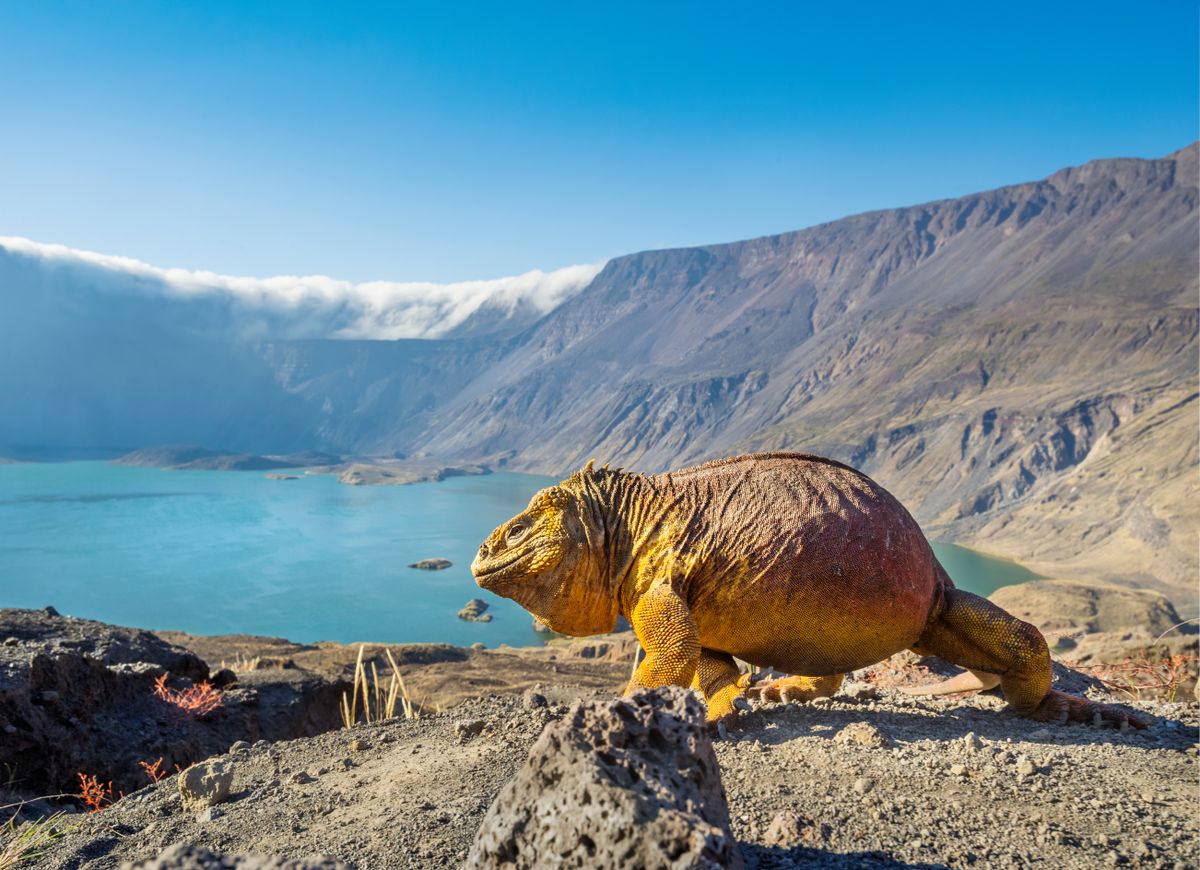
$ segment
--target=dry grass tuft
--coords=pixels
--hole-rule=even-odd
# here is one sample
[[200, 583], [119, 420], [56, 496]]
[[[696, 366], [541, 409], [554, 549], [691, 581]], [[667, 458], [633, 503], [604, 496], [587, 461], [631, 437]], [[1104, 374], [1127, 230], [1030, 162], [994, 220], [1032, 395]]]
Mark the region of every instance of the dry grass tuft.
[[33, 862], [47, 853], [54, 844], [63, 834], [60, 824], [66, 815], [60, 812], [36, 821], [27, 822], [17, 827], [15, 815], [0, 831], [0, 870], [8, 870], [26, 862]]
[[398, 665], [390, 650], [383, 648], [392, 671], [386, 689], [374, 661], [370, 661], [370, 679], [364, 662], [365, 646], [361, 644], [356, 663], [353, 689], [350, 697], [343, 693], [341, 707], [343, 726], [349, 729], [360, 720], [359, 703], [361, 699], [361, 720], [369, 724], [395, 718], [398, 703], [404, 720], [412, 720], [420, 718], [419, 706], [413, 702], [405, 684]]
[[237, 674], [243, 674], [259, 670], [262, 666], [262, 658], [258, 656], [249, 657], [239, 652], [231, 663], [223, 659], [219, 663], [218, 670], [230, 670]]

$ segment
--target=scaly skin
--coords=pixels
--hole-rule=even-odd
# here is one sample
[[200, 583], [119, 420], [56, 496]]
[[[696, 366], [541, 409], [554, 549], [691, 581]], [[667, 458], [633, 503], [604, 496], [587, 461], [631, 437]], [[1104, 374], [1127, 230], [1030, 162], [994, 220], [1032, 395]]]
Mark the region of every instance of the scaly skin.
[[[862, 473], [834, 461], [802, 454], [774, 453], [736, 457], [655, 476], [589, 467], [534, 496], [526, 510], [493, 531], [471, 565], [479, 586], [515, 600], [556, 631], [577, 636], [613, 631], [619, 613], [628, 617], [646, 654], [626, 690], [670, 684], [698, 687], [706, 699], [711, 722], [729, 721], [744, 694], [756, 694], [774, 701], [833, 695], [844, 673], [874, 664], [903, 649], [933, 654], [998, 680], [1011, 708], [1034, 719], [1141, 723], [1121, 710], [1050, 690], [1051, 662], [1041, 632], [976, 595], [954, 588], [914, 519], [889, 493]], [[794, 676], [752, 687], [733, 657]]]

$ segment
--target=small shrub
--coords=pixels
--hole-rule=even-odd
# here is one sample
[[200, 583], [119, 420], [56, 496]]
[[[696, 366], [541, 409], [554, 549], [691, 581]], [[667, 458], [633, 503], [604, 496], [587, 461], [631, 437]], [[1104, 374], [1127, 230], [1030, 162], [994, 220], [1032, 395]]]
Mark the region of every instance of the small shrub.
[[156, 697], [172, 706], [182, 716], [189, 719], [199, 718], [223, 706], [224, 700], [222, 692], [207, 681], [203, 681], [181, 690], [168, 687], [169, 672], [165, 672], [155, 681], [153, 692]]
[[1093, 675], [1111, 692], [1123, 694], [1132, 699], [1159, 698], [1173, 702], [1178, 694], [1181, 684], [1194, 677], [1200, 657], [1194, 655], [1176, 654], [1159, 658], [1142, 657], [1128, 658], [1119, 663], [1104, 663], [1092, 665], [1069, 663], [1072, 668]]
[[139, 761], [139, 765], [144, 771], [152, 783], [156, 783], [166, 776], [166, 771], [161, 769], [164, 758], [161, 757], [152, 763], [145, 761]]
[[97, 813], [112, 803], [112, 785], [111, 781], [106, 785], [100, 783], [97, 776], [78, 772], [78, 776], [80, 783], [80, 791], [77, 795], [89, 809], [90, 813]]

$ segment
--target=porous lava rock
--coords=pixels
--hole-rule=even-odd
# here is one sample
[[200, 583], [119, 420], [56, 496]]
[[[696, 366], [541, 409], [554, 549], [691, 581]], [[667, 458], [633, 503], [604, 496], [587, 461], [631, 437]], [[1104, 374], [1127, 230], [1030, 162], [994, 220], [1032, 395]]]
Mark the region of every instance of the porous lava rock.
[[114, 794], [133, 792], [150, 781], [144, 765], [158, 763], [160, 771], [170, 771], [221, 752], [236, 740], [287, 739], [320, 733], [338, 726], [338, 701], [347, 684], [292, 670], [261, 671], [247, 674], [230, 684], [231, 673], [224, 677], [220, 708], [204, 715], [189, 716], [156, 695], [155, 681], [168, 673], [167, 687], [181, 689], [211, 678], [208, 664], [196, 654], [145, 631], [60, 615], [48, 608], [44, 610], [0, 609], [0, 770], [31, 794], [70, 794], [79, 788], [79, 773], [97, 776], [100, 782], [112, 784]]
[[718, 765], [705, 725], [703, 705], [689, 692], [675, 687], [640, 692], [628, 699], [585, 702], [575, 707], [566, 718], [548, 725], [531, 749], [526, 763], [500, 792], [485, 817], [465, 866], [473, 868], [595, 867], [742, 868], [742, 857], [730, 830], [729, 812]]
[[209, 760], [191, 766], [180, 773], [178, 779], [178, 788], [182, 804], [185, 810], [197, 810], [218, 804], [227, 798], [233, 779], [233, 771], [230, 765], [218, 760]]

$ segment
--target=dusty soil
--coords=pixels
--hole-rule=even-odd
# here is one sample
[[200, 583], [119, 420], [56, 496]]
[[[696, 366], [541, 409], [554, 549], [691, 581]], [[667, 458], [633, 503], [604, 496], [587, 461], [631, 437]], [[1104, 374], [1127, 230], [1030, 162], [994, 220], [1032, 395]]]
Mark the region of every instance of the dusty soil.
[[[543, 690], [565, 701], [576, 696], [579, 690], [620, 688], [628, 677], [636, 639], [629, 633], [577, 640], [555, 639], [543, 647], [485, 649], [436, 644], [405, 644], [385, 645], [393, 652], [414, 703], [433, 713], [486, 694], [518, 694], [536, 684], [549, 683]], [[299, 671], [347, 686], [352, 679], [360, 645], [329, 642], [299, 644], [283, 639], [244, 635], [199, 636], [178, 632], [156, 632], [161, 639], [194, 652], [214, 667], [232, 667], [242, 678], [263, 671]], [[383, 654], [384, 644], [366, 644], [366, 657], [375, 659], [382, 677], [391, 673]]]
[[[580, 699], [611, 697], [627, 678], [634, 643], [628, 635], [578, 641], [556, 640], [544, 648], [484, 650], [434, 645], [392, 645], [422, 718], [303, 735], [336, 726], [333, 698], [349, 683], [358, 645], [304, 644], [247, 636], [204, 637], [130, 630], [30, 611], [5, 611], [4, 686], [15, 714], [0, 746], [10, 750], [14, 733], [24, 741], [22, 764], [37, 752], [58, 775], [106, 757], [136, 774], [134, 760], [172, 745], [199, 758], [212, 754], [233, 766], [234, 780], [230, 800], [198, 813], [182, 809], [175, 775], [134, 792], [93, 815], [68, 800], [62, 838], [38, 866], [50, 868], [112, 867], [149, 858], [182, 841], [225, 853], [264, 853], [297, 859], [321, 853], [361, 868], [452, 866], [464, 859], [489, 805], [520, 765], [542, 729]], [[1016, 866], [1040, 859], [1069, 867], [1117, 866], [1195, 867], [1200, 834], [1197, 810], [1197, 703], [1137, 702], [1151, 726], [1140, 732], [1034, 723], [1008, 714], [996, 695], [913, 699], [898, 688], [948, 673], [945, 663], [904, 654], [857, 676], [836, 698], [796, 705], [758, 705], [717, 749], [733, 825], [748, 867], [839, 866]], [[150, 661], [201, 677], [224, 666], [239, 672], [222, 712], [186, 724], [163, 718], [146, 696]], [[1096, 680], [1056, 665], [1059, 688], [1095, 696], [1104, 690]], [[54, 808], [42, 801], [26, 807], [23, 818], [37, 818]], [[25, 796], [10, 781], [3, 804]], [[43, 685], [46, 674], [59, 674], [60, 683]], [[102, 683], [109, 695], [86, 694]]]
[[[835, 699], [757, 708], [717, 750], [736, 834], [749, 867], [858, 866], [1017, 866], [1037, 860], [1067, 867], [1116, 866], [1193, 867], [1197, 855], [1196, 768], [1197, 705], [1136, 703], [1152, 724], [1144, 731], [1048, 726], [1015, 717], [996, 698], [918, 699], [859, 683]], [[109, 867], [152, 857], [167, 845], [186, 840], [218, 851], [333, 856], [361, 868], [446, 866], [463, 861], [489, 803], [518, 767], [546, 723], [565, 714], [567, 707], [531, 695], [478, 698], [417, 721], [395, 721], [296, 740], [241, 747], [222, 756], [235, 769], [231, 800], [199, 814], [182, 812], [174, 776], [127, 797], [101, 813], [74, 817], [55, 851], [38, 865], [48, 868]]]

